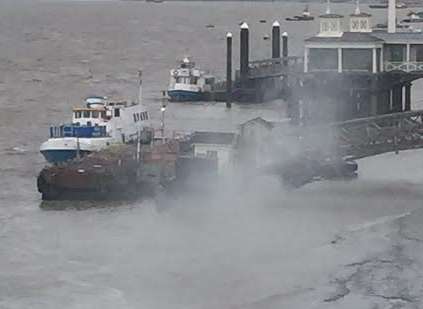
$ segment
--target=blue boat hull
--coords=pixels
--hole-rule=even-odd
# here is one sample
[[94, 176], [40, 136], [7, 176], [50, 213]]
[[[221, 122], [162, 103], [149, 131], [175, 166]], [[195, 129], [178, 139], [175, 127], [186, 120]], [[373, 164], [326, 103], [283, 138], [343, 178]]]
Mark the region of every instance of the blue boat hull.
[[[40, 152], [42, 153], [42, 154], [49, 163], [54, 163], [54, 164], [63, 162], [76, 158], [77, 152], [76, 150], [45, 150]], [[82, 156], [89, 153], [88, 151], [80, 151], [80, 155]]]
[[201, 92], [197, 92], [180, 90], [171, 90], [167, 92], [169, 96], [171, 101], [177, 102], [192, 101], [200, 101], [203, 99], [203, 95]]

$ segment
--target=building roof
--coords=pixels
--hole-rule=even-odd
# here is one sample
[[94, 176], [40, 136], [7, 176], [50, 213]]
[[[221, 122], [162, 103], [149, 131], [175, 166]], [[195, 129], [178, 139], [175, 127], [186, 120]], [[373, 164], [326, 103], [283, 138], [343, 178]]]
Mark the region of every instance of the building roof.
[[252, 119], [251, 119], [241, 124], [240, 127], [242, 128], [251, 124], [259, 123], [263, 125], [269, 129], [271, 129], [273, 128], [273, 124], [269, 121], [267, 121], [261, 117], [257, 117]]
[[327, 13], [322, 15], [318, 16], [321, 18], [342, 18], [345, 16], [338, 14], [331, 13]]
[[193, 134], [191, 139], [191, 143], [196, 144], [208, 144], [229, 145], [233, 144], [235, 138], [235, 134], [233, 133], [221, 132], [204, 132], [198, 131]]
[[376, 37], [386, 42], [387, 43], [418, 43], [422, 44], [423, 42], [423, 33], [421, 32], [402, 32], [390, 33], [383, 31], [379, 31], [372, 33], [372, 36]]
[[330, 37], [316, 36], [306, 39], [305, 42], [309, 42], [330, 43], [339, 43], [343, 42], [352, 43], [360, 43], [358, 42], [365, 43], [382, 43], [384, 39], [377, 37], [372, 33], [373, 34], [362, 32], [345, 32], [341, 35], [343, 36], [335, 37]]
[[358, 13], [359, 14], [355, 13], [354, 13], [349, 16], [353, 17], [371, 17], [372, 15], [368, 13], [362, 12]]

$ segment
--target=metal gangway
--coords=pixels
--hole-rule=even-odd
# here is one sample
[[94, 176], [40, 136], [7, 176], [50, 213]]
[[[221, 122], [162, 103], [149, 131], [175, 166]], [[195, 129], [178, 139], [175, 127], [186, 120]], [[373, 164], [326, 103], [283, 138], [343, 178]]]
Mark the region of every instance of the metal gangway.
[[352, 158], [360, 158], [377, 155], [388, 152], [398, 152], [402, 150], [423, 148], [423, 109], [414, 111], [395, 113], [356, 119], [324, 125], [299, 127], [294, 134], [300, 139], [302, 145], [305, 150], [318, 151], [322, 153], [335, 153], [344, 156], [348, 156]]

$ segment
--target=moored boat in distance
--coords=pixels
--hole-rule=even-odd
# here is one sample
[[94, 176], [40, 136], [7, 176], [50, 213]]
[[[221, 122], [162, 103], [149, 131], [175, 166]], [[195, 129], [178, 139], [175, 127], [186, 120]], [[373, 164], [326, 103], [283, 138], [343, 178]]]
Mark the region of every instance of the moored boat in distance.
[[408, 18], [402, 20], [401, 22], [406, 23], [419, 23], [423, 22], [423, 12], [413, 13], [415, 12], [409, 12], [411, 13], [407, 14]]
[[[374, 9], [384, 9], [388, 8], [388, 3], [385, 1], [383, 2], [372, 4], [369, 5], [369, 8]], [[396, 4], [396, 8], [399, 9], [404, 9], [408, 7], [405, 3], [401, 2], [397, 2]]]
[[178, 68], [170, 71], [170, 83], [167, 91], [170, 101], [180, 102], [185, 101], [203, 101], [211, 92], [215, 83], [215, 76], [210, 75], [196, 67], [195, 63], [186, 56], [181, 62]]
[[76, 157], [101, 150], [115, 144], [120, 144], [130, 142], [136, 139], [138, 133], [143, 127], [148, 126], [149, 115], [146, 109], [141, 102], [141, 78], [140, 80], [139, 97], [138, 102], [129, 103], [125, 101], [119, 101], [117, 102], [109, 101], [106, 97], [96, 96], [85, 99], [85, 106], [73, 108], [73, 117], [70, 123], [57, 126], [51, 126], [49, 139], [41, 144], [40, 151], [48, 162], [55, 164], [67, 161]]
[[302, 15], [297, 15], [291, 18], [291, 17], [286, 18], [287, 21], [310, 21], [314, 20], [314, 18], [309, 11], [309, 9], [307, 5], [302, 13]]

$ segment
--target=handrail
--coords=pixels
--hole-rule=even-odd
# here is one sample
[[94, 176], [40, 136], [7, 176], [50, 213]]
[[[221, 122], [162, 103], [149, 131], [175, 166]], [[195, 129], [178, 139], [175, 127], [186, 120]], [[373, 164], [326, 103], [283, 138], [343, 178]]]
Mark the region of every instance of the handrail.
[[265, 59], [261, 60], [257, 60], [249, 61], [249, 65], [253, 65], [265, 63], [279, 63], [285, 61], [294, 61], [303, 60], [303, 57], [295, 56], [287, 56], [289, 57], [273, 58]]
[[418, 72], [423, 71], [423, 62], [411, 61], [412, 62], [402, 61], [385, 61], [384, 66], [385, 71], [389, 72], [393, 71], [414, 72]]

